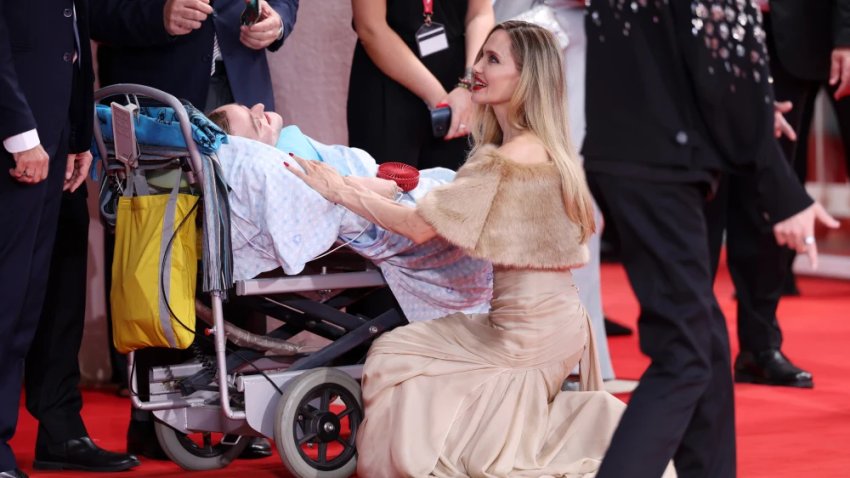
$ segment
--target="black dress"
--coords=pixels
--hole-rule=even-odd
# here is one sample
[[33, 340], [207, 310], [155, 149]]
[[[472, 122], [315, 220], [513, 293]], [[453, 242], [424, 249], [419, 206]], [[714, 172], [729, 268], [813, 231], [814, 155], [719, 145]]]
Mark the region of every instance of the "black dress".
[[[439, 166], [457, 169], [463, 161], [469, 148], [468, 138], [464, 137], [447, 141], [432, 135], [428, 107], [420, 98], [384, 74], [370, 59], [359, 41], [355, 49], [350, 77], [347, 110], [349, 145], [367, 150], [379, 162], [400, 161], [422, 169]], [[420, 59], [442, 84], [446, 91], [451, 91], [464, 71], [465, 61], [465, 19], [468, 2], [455, 0], [434, 0], [433, 20], [445, 26], [450, 48]], [[423, 23], [422, 1], [417, 0], [387, 0], [387, 23], [418, 56], [415, 34]]]

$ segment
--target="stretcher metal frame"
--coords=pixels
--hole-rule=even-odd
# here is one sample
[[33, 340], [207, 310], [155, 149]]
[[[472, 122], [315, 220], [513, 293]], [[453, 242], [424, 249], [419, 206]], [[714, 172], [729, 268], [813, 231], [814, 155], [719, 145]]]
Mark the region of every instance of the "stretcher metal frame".
[[[214, 432], [237, 436], [236, 440], [225, 444], [234, 445], [244, 436], [274, 437], [276, 441], [286, 439], [280, 430], [280, 400], [287, 398], [288, 392], [281, 393], [295, 378], [318, 368], [333, 378], [340, 372], [356, 380], [360, 380], [362, 365], [356, 363], [339, 365], [334, 362], [354, 348], [370, 342], [378, 335], [407, 322], [397, 308], [370, 319], [341, 312], [339, 307], [298, 297], [282, 302], [269, 297], [284, 294], [312, 293], [321, 297], [332, 297], [340, 290], [383, 287], [387, 284], [379, 271], [373, 268], [361, 271], [304, 275], [235, 281], [236, 296], [254, 296], [265, 313], [285, 321], [300, 316], [307, 317], [303, 329], [338, 337], [328, 345], [315, 352], [294, 357], [275, 358], [253, 355], [253, 365], [247, 367], [228, 353], [223, 304], [227, 290], [210, 290], [213, 326], [208, 331], [214, 338], [216, 386], [201, 387], [185, 397], [176, 383], [204, 373], [204, 364], [197, 362], [154, 368], [149, 372], [150, 400], [143, 400], [134, 392], [131, 397], [134, 408], [153, 412], [157, 419], [180, 433]], [[202, 198], [210, 193], [210, 186], [203, 180], [201, 154], [193, 140], [189, 118], [183, 105], [177, 98], [156, 89], [141, 85], [119, 84], [101, 89], [95, 93], [95, 104], [112, 97], [142, 97], [174, 109], [187, 145], [186, 151], [157, 148], [151, 153], [159, 163], [174, 165], [184, 157], [188, 162], [190, 182], [201, 185]], [[287, 459], [298, 458], [292, 447], [288, 454], [276, 443], [289, 472], [294, 476], [336, 477], [347, 476], [356, 462], [354, 457], [344, 466], [329, 470], [312, 470], [316, 463], [287, 463]], [[95, 142], [105, 166], [111, 156], [95, 116]], [[211, 469], [226, 466], [233, 457], [225, 457], [217, 462], [195, 465], [178, 463], [187, 469]], [[127, 355], [131, 390], [138, 390], [135, 353]], [[331, 419], [318, 425], [326, 429], [339, 424]], [[234, 392], [241, 396], [242, 406], [234, 406]], [[326, 372], [331, 363], [335, 372]], [[358, 387], [356, 401], [360, 400]], [[144, 155], [139, 162], [144, 165]]]

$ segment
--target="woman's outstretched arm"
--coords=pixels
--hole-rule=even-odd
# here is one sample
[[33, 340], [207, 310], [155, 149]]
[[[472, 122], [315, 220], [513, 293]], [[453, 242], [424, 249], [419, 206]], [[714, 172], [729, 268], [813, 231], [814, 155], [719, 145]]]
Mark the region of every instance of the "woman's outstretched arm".
[[301, 168], [291, 164], [286, 164], [290, 171], [328, 200], [341, 205], [371, 222], [383, 228], [406, 237], [418, 244], [428, 241], [437, 235], [435, 230], [418, 214], [415, 208], [400, 204], [369, 189], [360, 181], [348, 180], [327, 164], [303, 159], [296, 156], [292, 156]]

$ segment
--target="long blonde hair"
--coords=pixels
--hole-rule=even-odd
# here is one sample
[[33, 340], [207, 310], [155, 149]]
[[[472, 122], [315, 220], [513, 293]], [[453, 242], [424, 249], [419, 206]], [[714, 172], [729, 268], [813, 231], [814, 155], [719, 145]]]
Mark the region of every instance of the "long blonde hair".
[[[507, 21], [493, 27], [488, 38], [497, 30], [504, 30], [510, 38], [512, 54], [520, 74], [518, 85], [508, 105], [508, 118], [514, 127], [532, 132], [540, 139], [559, 170], [562, 181], [562, 192], [568, 217], [581, 228], [580, 242], [584, 243], [595, 230], [595, 223], [592, 202], [583, 171], [576, 158], [576, 153], [569, 134], [565, 80], [561, 55], [556, 39], [550, 32], [536, 25], [521, 21]], [[502, 144], [503, 134], [492, 107], [488, 105], [477, 105], [476, 110], [476, 123], [472, 131], [473, 153], [486, 144]], [[478, 56], [479, 60], [483, 51]]]

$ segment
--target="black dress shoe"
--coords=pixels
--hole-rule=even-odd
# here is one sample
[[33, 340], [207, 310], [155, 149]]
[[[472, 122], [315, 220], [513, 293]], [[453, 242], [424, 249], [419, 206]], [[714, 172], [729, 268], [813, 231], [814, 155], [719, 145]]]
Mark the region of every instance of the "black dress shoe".
[[88, 436], [70, 440], [60, 444], [47, 446], [46, 449], [37, 449], [35, 455], [34, 468], [41, 470], [77, 470], [95, 472], [114, 472], [127, 470], [141, 464], [136, 457], [128, 454], [111, 452], [103, 449], [94, 444]]
[[238, 457], [242, 459], [259, 459], [268, 457], [272, 455], [271, 445], [266, 438], [258, 437], [243, 438], [250, 440], [249, 444]]
[[806, 388], [813, 388], [813, 378], [811, 373], [796, 366], [778, 349], [773, 349], [758, 353], [742, 351], [736, 359], [734, 368], [735, 372], [735, 382]]
[[5, 471], [0, 472], [0, 478], [28, 478], [28, 475], [18, 468], [14, 468], [16, 469]]

